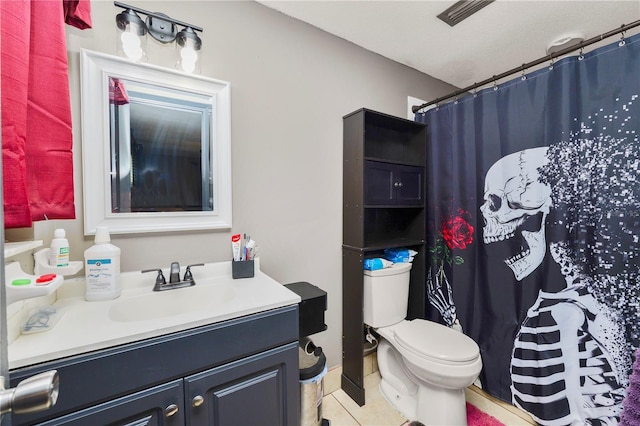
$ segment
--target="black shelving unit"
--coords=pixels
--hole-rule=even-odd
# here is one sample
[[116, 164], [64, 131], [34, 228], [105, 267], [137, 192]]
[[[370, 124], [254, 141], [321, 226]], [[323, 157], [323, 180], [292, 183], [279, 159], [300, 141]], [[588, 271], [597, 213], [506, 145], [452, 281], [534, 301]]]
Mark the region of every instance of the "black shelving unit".
[[364, 343], [363, 304], [363, 262], [365, 258], [379, 256], [385, 248], [407, 247], [418, 252], [413, 261], [411, 272], [408, 318], [423, 318], [425, 309], [425, 203], [426, 125], [366, 109], [361, 109], [343, 117], [343, 260], [342, 275], [343, 301], [342, 319], [343, 323], [343, 350], [341, 388], [361, 407], [365, 402], [363, 367]]

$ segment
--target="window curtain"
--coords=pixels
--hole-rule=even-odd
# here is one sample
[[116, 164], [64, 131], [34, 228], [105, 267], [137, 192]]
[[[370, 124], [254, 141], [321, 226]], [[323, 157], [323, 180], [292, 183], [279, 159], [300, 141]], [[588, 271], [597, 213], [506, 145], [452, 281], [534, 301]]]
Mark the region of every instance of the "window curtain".
[[416, 120], [428, 124], [428, 271], [425, 281], [427, 297], [427, 318], [451, 325], [456, 323], [479, 344], [484, 367], [479, 379], [484, 390], [529, 412], [541, 425], [618, 424], [640, 334], [640, 99], [640, 36], [633, 36], [582, 55], [569, 57], [536, 71], [416, 115]]
[[67, 55], [64, 22], [82, 29], [91, 27], [90, 1], [70, 1], [50, 0], [38, 1], [0, 1], [2, 141], [5, 228], [30, 227], [33, 220], [52, 219], [75, 219], [73, 183], [72, 131], [69, 91]]

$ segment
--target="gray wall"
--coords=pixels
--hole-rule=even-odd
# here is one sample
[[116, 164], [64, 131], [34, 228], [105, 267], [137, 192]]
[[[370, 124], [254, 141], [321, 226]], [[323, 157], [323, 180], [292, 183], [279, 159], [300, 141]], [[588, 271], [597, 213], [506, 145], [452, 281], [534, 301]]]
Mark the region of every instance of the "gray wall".
[[[156, 267], [167, 268], [172, 260], [186, 263], [226, 261], [231, 259], [230, 234], [237, 232], [249, 233], [260, 244], [262, 270], [281, 283], [307, 281], [328, 292], [327, 331], [314, 336], [314, 341], [326, 350], [329, 368], [341, 364], [342, 116], [362, 107], [404, 117], [408, 95], [429, 100], [453, 91], [451, 86], [253, 2], [187, 1], [129, 1], [133, 5], [203, 27], [203, 56], [202, 75], [231, 82], [232, 92], [233, 227], [231, 231], [112, 236], [112, 242], [122, 249], [122, 271], [130, 271]], [[75, 192], [77, 220], [53, 221], [35, 224], [32, 236], [48, 245], [55, 227], [65, 227], [71, 246], [71, 260], [82, 260], [83, 251], [92, 244], [92, 238], [83, 236], [82, 215], [82, 185], [79, 53], [81, 48], [116, 54], [115, 15], [122, 10], [109, 1], [94, 1], [92, 5], [93, 29], [82, 31], [67, 27], [74, 134]], [[173, 68], [174, 45], [162, 46], [150, 38], [148, 42], [149, 63]]]

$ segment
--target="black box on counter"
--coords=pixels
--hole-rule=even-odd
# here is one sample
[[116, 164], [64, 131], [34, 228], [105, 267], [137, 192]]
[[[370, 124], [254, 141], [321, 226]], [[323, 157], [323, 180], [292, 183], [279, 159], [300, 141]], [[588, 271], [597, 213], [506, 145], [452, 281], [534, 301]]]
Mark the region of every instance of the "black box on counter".
[[324, 322], [324, 312], [327, 308], [327, 293], [319, 288], [307, 282], [297, 282], [284, 285], [287, 288], [300, 296], [302, 300], [299, 304], [299, 333], [300, 337], [305, 337], [328, 329]]

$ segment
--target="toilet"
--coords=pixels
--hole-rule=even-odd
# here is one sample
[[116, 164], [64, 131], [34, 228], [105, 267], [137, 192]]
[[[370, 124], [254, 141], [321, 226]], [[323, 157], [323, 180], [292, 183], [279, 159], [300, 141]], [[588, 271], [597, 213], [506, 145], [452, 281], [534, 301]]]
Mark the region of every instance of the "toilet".
[[395, 263], [391, 267], [372, 271], [365, 270], [363, 306], [364, 323], [375, 329], [381, 337], [377, 350], [377, 360], [381, 377], [380, 388], [386, 399], [404, 416], [411, 421], [417, 420], [425, 425], [466, 425], [465, 388], [473, 383], [481, 371], [482, 363], [478, 345], [469, 337], [460, 332], [437, 323], [420, 319], [406, 320], [408, 303], [411, 263]]

